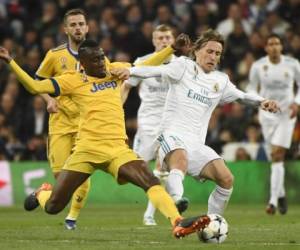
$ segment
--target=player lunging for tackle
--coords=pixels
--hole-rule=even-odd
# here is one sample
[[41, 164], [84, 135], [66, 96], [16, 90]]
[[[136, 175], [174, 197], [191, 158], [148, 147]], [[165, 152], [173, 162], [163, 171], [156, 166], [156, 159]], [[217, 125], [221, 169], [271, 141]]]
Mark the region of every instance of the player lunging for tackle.
[[[149, 199], [172, 223], [174, 236], [180, 238], [204, 228], [210, 222], [207, 215], [183, 219], [178, 212], [173, 201], [160, 184], [158, 180], [148, 168], [143, 160], [139, 159], [133, 151], [129, 149], [125, 141], [127, 138], [125, 130], [124, 115], [120, 93], [121, 80], [107, 73], [104, 61], [104, 55], [103, 50], [99, 48], [96, 42], [86, 39], [79, 48], [79, 60], [85, 71], [65, 73], [61, 76], [41, 81], [36, 81], [23, 71], [11, 57], [5, 48], [0, 47], [0, 58], [9, 64], [13, 72], [15, 72], [19, 80], [31, 94], [46, 93], [57, 95], [69, 95], [79, 108], [80, 112], [80, 119], [78, 136], [76, 142], [74, 152], [66, 162], [53, 188], [48, 184], [43, 185], [35, 192], [26, 198], [24, 206], [28, 211], [40, 206], [49, 214], [56, 214], [63, 210], [70, 200], [74, 192], [96, 169], [100, 169], [113, 175], [120, 184], [128, 182], [140, 187], [146, 192]], [[71, 87], [69, 82], [73, 83]]]

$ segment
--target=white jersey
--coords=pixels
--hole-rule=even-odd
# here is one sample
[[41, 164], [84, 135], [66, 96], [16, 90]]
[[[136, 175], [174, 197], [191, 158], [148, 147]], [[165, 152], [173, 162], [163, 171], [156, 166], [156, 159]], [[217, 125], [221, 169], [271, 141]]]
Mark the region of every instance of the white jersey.
[[[162, 119], [162, 113], [165, 103], [167, 93], [169, 89], [169, 84], [162, 82], [161, 77], [154, 77], [145, 79], [141, 78], [132, 78], [126, 83], [135, 87], [139, 85], [139, 96], [141, 100], [140, 106], [138, 110], [137, 118], [138, 124], [138, 130], [142, 131], [150, 135], [156, 135], [158, 131], [158, 126]], [[149, 54], [139, 58], [133, 63], [135, 64], [139, 63], [145, 60], [153, 54]], [[171, 61], [174, 60], [175, 56], [172, 56]]]
[[[259, 87], [259, 94], [267, 99], [271, 99], [278, 102], [282, 112], [274, 114], [270, 113], [265, 115], [276, 118], [282, 116], [282, 114], [289, 115], [288, 109], [291, 103], [295, 102], [300, 106], [300, 66], [299, 62], [295, 59], [288, 56], [283, 56], [282, 54], [279, 64], [274, 64], [270, 61], [268, 56], [266, 56], [253, 63], [250, 71], [249, 84], [247, 87], [247, 92], [257, 93]], [[298, 92], [295, 98], [294, 93], [294, 82], [296, 82], [298, 86]]]
[[164, 112], [161, 132], [169, 131], [175, 134], [186, 135], [204, 145], [207, 132], [208, 124], [212, 113], [215, 108], [220, 102], [224, 103], [233, 101], [239, 99], [256, 102], [263, 100], [263, 98], [253, 95], [249, 95], [237, 89], [230, 81], [227, 74], [217, 71], [206, 73], [198, 66], [196, 62], [186, 57], [180, 57], [169, 64], [155, 67], [135, 67], [130, 69], [131, 75], [141, 77], [162, 76], [164, 82], [170, 82], [170, 88], [167, 97]]

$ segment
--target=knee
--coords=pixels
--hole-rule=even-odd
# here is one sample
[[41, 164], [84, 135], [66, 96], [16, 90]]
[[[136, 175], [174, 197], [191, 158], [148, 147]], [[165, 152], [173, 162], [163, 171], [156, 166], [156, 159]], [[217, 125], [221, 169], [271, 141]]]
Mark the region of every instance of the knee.
[[279, 162], [284, 161], [285, 154], [285, 150], [284, 149], [280, 149], [278, 148], [274, 150], [273, 150], [271, 154], [272, 160], [274, 162]]
[[219, 181], [218, 185], [222, 187], [222, 188], [229, 189], [233, 187], [234, 180], [234, 176], [230, 173], [226, 174], [228, 175], [223, 176], [223, 178]]
[[52, 199], [53, 200], [48, 200], [45, 206], [45, 212], [49, 214], [57, 214], [63, 210], [65, 208], [66, 204], [59, 202], [58, 200]]

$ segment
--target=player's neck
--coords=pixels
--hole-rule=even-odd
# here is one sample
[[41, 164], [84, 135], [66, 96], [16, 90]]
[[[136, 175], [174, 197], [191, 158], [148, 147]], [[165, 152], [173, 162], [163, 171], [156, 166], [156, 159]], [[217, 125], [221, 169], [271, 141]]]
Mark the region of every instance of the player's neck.
[[75, 43], [70, 40], [68, 41], [69, 47], [72, 51], [78, 52], [78, 51], [80, 44]]
[[270, 56], [269, 55], [269, 59], [271, 63], [276, 64], [280, 63], [281, 58], [280, 54], [279, 56], [272, 56], [274, 57]]

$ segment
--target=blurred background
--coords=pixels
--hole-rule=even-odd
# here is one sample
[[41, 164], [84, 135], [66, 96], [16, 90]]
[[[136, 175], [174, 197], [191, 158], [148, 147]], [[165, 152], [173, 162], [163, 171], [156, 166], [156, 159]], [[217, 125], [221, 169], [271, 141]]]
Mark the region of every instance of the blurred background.
[[[284, 43], [284, 53], [300, 59], [300, 0], [238, 0], [234, 1], [226, 0], [204, 0], [200, 1], [184, 0], [162, 1], [154, 0], [116, 0], [112, 1], [98, 0], [62, 0], [52, 1], [30, 0], [0, 0], [0, 44], [10, 50], [16, 60], [32, 77], [48, 50], [67, 41], [63, 29], [62, 17], [69, 8], [81, 8], [85, 10], [88, 17], [89, 31], [89, 38], [97, 40], [111, 61], [125, 61], [132, 62], [138, 57], [153, 52], [152, 39], [152, 29], [159, 24], [167, 24], [173, 27], [176, 35], [183, 32], [188, 34], [194, 41], [205, 29], [214, 28], [226, 37], [226, 50], [220, 66], [221, 70], [226, 72], [239, 89], [244, 89], [248, 81], [248, 75], [251, 64], [260, 57], [264, 56], [264, 40], [271, 32], [282, 36]], [[42, 161], [47, 160], [46, 153], [47, 124], [48, 116], [45, 104], [41, 97], [28, 94], [9, 71], [6, 65], [0, 62], [0, 160], [17, 161]], [[267, 160], [264, 147], [256, 109], [243, 106], [237, 103], [221, 106], [216, 109], [211, 119], [207, 139], [207, 144], [212, 147], [227, 160], [235, 161], [244, 160]], [[131, 143], [136, 130], [136, 114], [140, 102], [137, 90], [133, 89], [125, 105], [127, 132]], [[300, 122], [298, 118], [293, 138], [293, 144], [287, 155], [287, 159], [291, 160], [300, 159]], [[36, 126], [35, 116], [44, 116], [43, 126]]]

